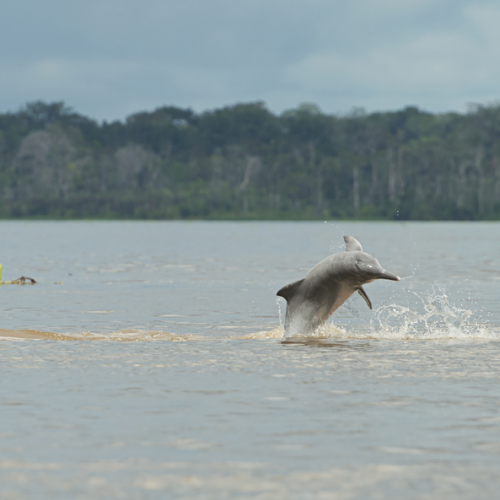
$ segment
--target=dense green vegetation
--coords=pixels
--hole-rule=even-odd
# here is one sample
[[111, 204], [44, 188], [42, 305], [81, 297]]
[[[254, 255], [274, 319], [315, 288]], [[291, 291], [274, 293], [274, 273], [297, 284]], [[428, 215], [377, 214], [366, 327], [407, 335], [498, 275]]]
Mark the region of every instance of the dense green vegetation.
[[0, 114], [0, 218], [39, 217], [62, 218], [330, 219], [335, 218], [421, 220], [452, 219], [500, 219], [500, 105], [475, 106], [466, 114], [430, 114], [411, 106], [400, 111], [368, 114], [359, 109], [346, 116], [325, 115], [313, 104], [304, 104], [278, 116], [270, 112], [262, 102], [240, 104], [198, 114], [188, 109], [166, 107], [129, 116], [124, 122], [100, 123], [76, 113], [62, 103], [33, 102], [14, 113]]

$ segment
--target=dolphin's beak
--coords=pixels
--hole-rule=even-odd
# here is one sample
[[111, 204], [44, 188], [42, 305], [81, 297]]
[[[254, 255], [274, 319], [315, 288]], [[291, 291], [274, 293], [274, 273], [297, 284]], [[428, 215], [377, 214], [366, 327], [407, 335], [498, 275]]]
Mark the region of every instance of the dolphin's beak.
[[384, 279], [396, 281], [398, 281], [401, 279], [398, 276], [385, 270], [384, 269], [380, 275], [379, 275], [378, 279]]

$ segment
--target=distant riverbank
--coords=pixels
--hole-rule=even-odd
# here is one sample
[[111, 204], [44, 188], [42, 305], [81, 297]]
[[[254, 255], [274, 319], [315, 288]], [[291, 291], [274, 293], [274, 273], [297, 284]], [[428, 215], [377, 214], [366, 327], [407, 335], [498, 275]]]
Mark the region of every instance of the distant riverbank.
[[36, 102], [28, 104], [18, 112], [0, 114], [0, 218], [86, 219], [287, 220], [500, 220], [500, 150], [497, 143], [500, 126], [500, 105], [475, 106], [467, 113], [431, 114], [410, 106], [400, 111], [368, 114], [359, 109], [343, 116], [323, 114], [315, 104], [303, 104], [280, 115], [271, 113], [262, 102], [239, 104], [201, 113], [170, 106], [131, 115], [124, 122], [100, 123], [77, 113], [60, 102], [53, 103]]

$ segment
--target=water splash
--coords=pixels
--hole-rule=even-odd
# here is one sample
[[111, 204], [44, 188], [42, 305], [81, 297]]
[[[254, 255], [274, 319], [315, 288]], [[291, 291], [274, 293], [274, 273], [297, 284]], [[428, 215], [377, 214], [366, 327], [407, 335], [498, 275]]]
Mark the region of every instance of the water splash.
[[340, 328], [330, 323], [323, 325], [312, 334], [300, 338], [321, 339], [379, 339], [412, 340], [465, 339], [479, 339], [500, 340], [500, 328], [480, 323], [473, 311], [466, 308], [452, 304], [443, 287], [435, 286], [427, 297], [423, 297], [415, 292], [411, 292], [418, 300], [415, 308], [394, 304], [387, 305], [374, 310], [374, 314], [368, 326], [357, 325], [352, 327], [346, 326]]
[[282, 308], [281, 310], [282, 298], [278, 296], [276, 298], [276, 302], [278, 309], [278, 315], [280, 323], [280, 327], [284, 330], [284, 326], [282, 318]]
[[434, 286], [428, 297], [423, 297], [415, 292], [411, 292], [418, 300], [421, 306], [415, 309], [395, 304], [384, 306], [374, 311], [374, 315], [370, 322], [369, 328], [359, 331], [342, 331], [342, 337], [347, 338], [370, 338], [412, 340], [437, 339], [500, 339], [500, 330], [490, 325], [480, 323], [473, 311], [461, 306], [452, 304], [444, 288], [439, 286]]
[[395, 305], [386, 306], [378, 309], [370, 325], [371, 334], [380, 338], [425, 339], [460, 339], [481, 338], [500, 339], [499, 331], [480, 323], [472, 311], [466, 308], [452, 304], [444, 288], [439, 286], [434, 286], [430, 294], [426, 297], [422, 297], [416, 293], [412, 292], [421, 304], [422, 310], [416, 311], [406, 307]]

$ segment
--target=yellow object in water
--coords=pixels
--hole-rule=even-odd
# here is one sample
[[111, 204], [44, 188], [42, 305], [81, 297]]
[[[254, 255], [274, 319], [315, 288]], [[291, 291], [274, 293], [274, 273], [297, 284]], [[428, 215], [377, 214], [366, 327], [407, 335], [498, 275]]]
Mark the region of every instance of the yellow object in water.
[[2, 279], [2, 272], [3, 266], [4, 265], [0, 264], [0, 285], [1, 287]]

